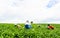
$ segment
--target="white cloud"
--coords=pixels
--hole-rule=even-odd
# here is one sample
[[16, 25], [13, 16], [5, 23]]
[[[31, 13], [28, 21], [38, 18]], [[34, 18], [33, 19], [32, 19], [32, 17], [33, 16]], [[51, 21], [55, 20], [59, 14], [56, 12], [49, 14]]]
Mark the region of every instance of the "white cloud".
[[[4, 0], [6, 1], [2, 0], [4, 1], [0, 1], [1, 2], [0, 5], [0, 9], [1, 7], [0, 11], [1, 9], [0, 14], [0, 22], [25, 22], [27, 20], [31, 20], [29, 21], [33, 20], [35, 22], [40, 22], [46, 19], [54, 17], [52, 18], [59, 18], [60, 16], [59, 14], [60, 10], [59, 12], [60, 8], [60, 4], [57, 4], [53, 7], [49, 9], [46, 8], [46, 6], [49, 1], [50, 0]], [[58, 8], [58, 6], [59, 6], [59, 7]]]

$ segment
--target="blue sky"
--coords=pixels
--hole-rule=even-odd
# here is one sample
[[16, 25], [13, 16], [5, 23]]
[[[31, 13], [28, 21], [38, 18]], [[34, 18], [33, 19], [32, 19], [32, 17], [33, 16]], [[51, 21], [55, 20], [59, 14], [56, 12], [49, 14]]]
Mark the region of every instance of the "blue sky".
[[56, 0], [50, 0], [48, 4], [47, 5], [48, 8], [50, 8], [57, 4], [59, 2]]
[[[14, 24], [15, 22], [25, 22], [27, 20], [33, 21], [37, 23], [37, 22], [52, 22], [53, 21], [53, 22], [56, 22], [58, 20], [58, 23], [60, 20], [57, 19], [60, 19], [60, 3], [59, 0], [56, 0], [55, 1], [53, 0], [52, 2], [51, 0], [0, 0], [0, 22], [7, 22], [10, 23], [13, 22]], [[50, 7], [47, 7], [49, 5]], [[51, 1], [51, 2], [50, 2]], [[53, 4], [52, 3], [53, 3]], [[52, 5], [51, 4], [52, 4]], [[51, 6], [50, 6], [51, 5]]]

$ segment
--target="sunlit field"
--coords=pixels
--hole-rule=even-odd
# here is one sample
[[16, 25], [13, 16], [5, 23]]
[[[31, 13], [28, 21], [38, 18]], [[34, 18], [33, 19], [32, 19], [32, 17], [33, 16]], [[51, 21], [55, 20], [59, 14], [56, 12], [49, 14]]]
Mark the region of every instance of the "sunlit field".
[[[0, 38], [60, 38], [60, 24], [51, 24], [54, 26], [54, 30], [50, 29], [52, 30], [47, 29], [47, 24], [32, 24], [32, 28], [28, 29], [27, 30], [24, 26], [24, 24], [20, 24], [21, 26], [22, 27], [18, 28], [15, 26], [13, 25], [15, 24], [6, 24], [8, 23], [4, 24], [1, 23], [0, 26]], [[40, 27], [37, 26], [40, 25]]]

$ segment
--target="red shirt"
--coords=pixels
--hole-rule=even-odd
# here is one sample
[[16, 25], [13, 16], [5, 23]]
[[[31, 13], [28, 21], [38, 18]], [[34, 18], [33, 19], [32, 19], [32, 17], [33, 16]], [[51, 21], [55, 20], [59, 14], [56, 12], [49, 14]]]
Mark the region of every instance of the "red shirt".
[[55, 28], [52, 26], [48, 26], [48, 28], [53, 29], [51, 28]]

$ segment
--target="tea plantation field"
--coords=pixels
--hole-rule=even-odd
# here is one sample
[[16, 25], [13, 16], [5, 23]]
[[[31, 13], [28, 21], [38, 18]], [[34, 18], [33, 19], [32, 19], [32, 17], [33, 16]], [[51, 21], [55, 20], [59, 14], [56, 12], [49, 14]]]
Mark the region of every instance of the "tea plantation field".
[[39, 23], [40, 27], [38, 27], [38, 24], [32, 24], [32, 28], [28, 29], [27, 30], [24, 26], [24, 24], [20, 24], [21, 26], [21, 28], [18, 28], [13, 25], [15, 24], [2, 23], [0, 23], [0, 38], [60, 38], [60, 24], [51, 24], [55, 27], [54, 30], [51, 30], [47, 29], [47, 24], [40, 24]]

